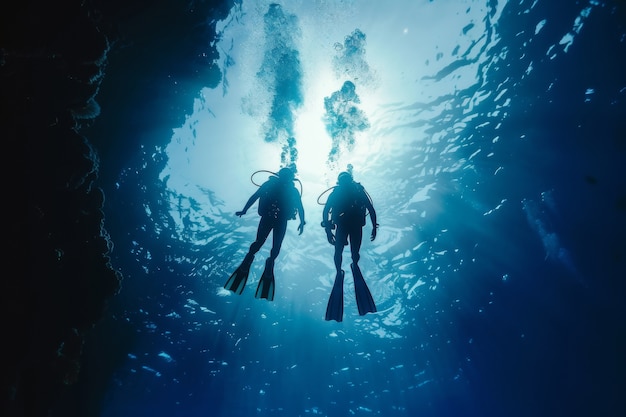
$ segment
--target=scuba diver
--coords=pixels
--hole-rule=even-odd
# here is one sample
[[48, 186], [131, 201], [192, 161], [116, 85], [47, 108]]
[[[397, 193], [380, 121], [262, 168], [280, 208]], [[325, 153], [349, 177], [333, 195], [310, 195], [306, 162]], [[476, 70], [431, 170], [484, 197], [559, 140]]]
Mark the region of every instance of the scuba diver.
[[228, 279], [223, 287], [236, 293], [241, 294], [246, 284], [250, 268], [256, 254], [264, 244], [270, 232], [273, 232], [273, 240], [269, 258], [266, 261], [264, 271], [260, 279], [255, 295], [259, 299], [264, 298], [272, 302], [274, 297], [275, 287], [273, 270], [275, 261], [280, 251], [287, 227], [287, 222], [296, 218], [296, 213], [299, 217], [300, 221], [298, 228], [300, 236], [303, 232], [305, 221], [305, 216], [300, 194], [294, 185], [295, 177], [294, 170], [285, 167], [279, 170], [278, 174], [273, 174], [248, 200], [242, 210], [235, 213], [239, 217], [247, 213], [248, 209], [259, 199], [258, 213], [261, 217], [258, 227], [256, 239], [250, 246], [249, 250], [241, 264]]
[[329, 243], [335, 247], [334, 254], [334, 261], [336, 269], [336, 277], [328, 303], [325, 319], [341, 322], [343, 317], [343, 284], [345, 272], [341, 269], [342, 263], [342, 255], [344, 248], [349, 242], [352, 261], [351, 266], [359, 315], [377, 311], [376, 306], [358, 265], [363, 234], [362, 229], [366, 222], [366, 217], [368, 212], [373, 226], [370, 238], [371, 242], [376, 238], [378, 225], [375, 210], [369, 196], [361, 184], [354, 181], [350, 172], [341, 172], [338, 176], [337, 184], [329, 196], [323, 210], [323, 220], [321, 224], [325, 229]]

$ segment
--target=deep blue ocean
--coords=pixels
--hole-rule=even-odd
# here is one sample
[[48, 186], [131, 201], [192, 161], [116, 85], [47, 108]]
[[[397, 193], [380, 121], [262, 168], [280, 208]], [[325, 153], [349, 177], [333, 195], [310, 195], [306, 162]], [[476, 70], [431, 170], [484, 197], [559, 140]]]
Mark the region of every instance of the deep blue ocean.
[[[199, 85], [192, 109], [181, 126], [171, 126], [172, 138], [167, 148], [149, 149], [138, 155], [119, 155], [128, 161], [106, 196], [106, 225], [115, 244], [112, 262], [124, 275], [121, 292], [113, 300], [103, 328], [118, 336], [101, 342], [98, 349], [117, 353], [118, 362], [96, 364], [111, 373], [101, 417], [310, 416], [448, 417], [618, 416], [626, 410], [625, 382], [626, 357], [626, 17], [613, 1], [490, 0], [462, 1], [242, 1], [218, 24], [221, 78]], [[333, 186], [338, 173], [349, 168], [372, 197], [380, 226], [377, 238], [370, 242], [371, 222], [366, 223], [360, 265], [378, 308], [378, 313], [358, 316], [349, 264], [349, 250], [344, 251], [345, 301], [343, 323], [323, 320], [334, 277], [333, 252], [320, 225], [324, 191]], [[307, 224], [300, 237], [292, 220], [275, 267], [276, 296], [272, 303], [253, 295], [271, 244], [271, 237], [256, 257], [244, 294], [233, 294], [222, 287], [254, 239], [259, 218], [255, 206], [241, 219], [235, 215], [268, 174], [288, 165], [297, 167]]]

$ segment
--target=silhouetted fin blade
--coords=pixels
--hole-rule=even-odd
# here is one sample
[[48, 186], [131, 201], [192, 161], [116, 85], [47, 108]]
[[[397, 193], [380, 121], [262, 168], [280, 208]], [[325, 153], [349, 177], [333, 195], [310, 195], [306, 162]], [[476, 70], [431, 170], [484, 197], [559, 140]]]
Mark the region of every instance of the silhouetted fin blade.
[[337, 274], [335, 280], [331, 294], [328, 301], [326, 313], [325, 318], [326, 321], [334, 320], [341, 323], [343, 316], [343, 285], [345, 273], [343, 270]]
[[375, 303], [358, 265], [351, 264], [354, 282], [355, 293], [359, 315], [364, 315], [368, 313], [372, 313], [377, 312], [377, 309]]
[[259, 281], [255, 295], [255, 298], [262, 299], [266, 299], [269, 301], [273, 301], [274, 298], [275, 288], [274, 272], [273, 271], [274, 263], [271, 258], [266, 260], [265, 268], [261, 277]]
[[231, 275], [225, 284], [224, 288], [234, 292], [237, 294], [241, 295], [246, 284], [248, 277], [251, 264], [255, 256], [250, 255], [246, 255], [246, 256], [241, 264]]

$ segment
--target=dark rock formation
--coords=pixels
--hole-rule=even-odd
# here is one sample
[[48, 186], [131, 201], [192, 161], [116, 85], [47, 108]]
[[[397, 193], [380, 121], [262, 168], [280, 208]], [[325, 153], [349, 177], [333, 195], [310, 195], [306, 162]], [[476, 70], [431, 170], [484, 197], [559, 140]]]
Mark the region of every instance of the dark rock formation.
[[[184, 116], [199, 83], [206, 78], [216, 78], [213, 61], [217, 54], [210, 41], [215, 37], [214, 22], [228, 13], [230, 1], [179, 2], [174, 0], [140, 1], [106, 0], [50, 2], [36, 0], [27, 2], [4, 4], [0, 19], [0, 91], [5, 147], [5, 200], [8, 211], [5, 242], [10, 248], [6, 267], [13, 271], [3, 279], [2, 298], [5, 365], [2, 375], [2, 408], [4, 416], [48, 416], [56, 401], [79, 381], [86, 340], [105, 315], [108, 301], [120, 291], [123, 278], [111, 261], [113, 243], [106, 229], [105, 190], [122, 165], [117, 156], [144, 144], [147, 139], [136, 134], [151, 123], [150, 129], [167, 133]], [[153, 146], [165, 143], [167, 135], [155, 134]], [[88, 414], [79, 408], [63, 407], [78, 416]], [[22, 234], [29, 231], [27, 252], [22, 247]], [[24, 187], [28, 190], [25, 214], [21, 203]], [[16, 174], [25, 177], [23, 181], [15, 180]], [[24, 157], [14, 161], [16, 154]]]

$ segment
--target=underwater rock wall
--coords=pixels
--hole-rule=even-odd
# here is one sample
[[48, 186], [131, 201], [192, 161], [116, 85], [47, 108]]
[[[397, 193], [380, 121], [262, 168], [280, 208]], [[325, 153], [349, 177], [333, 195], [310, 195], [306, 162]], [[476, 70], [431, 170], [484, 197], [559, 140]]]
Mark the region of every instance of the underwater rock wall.
[[[2, 408], [4, 416], [45, 416], [67, 394], [68, 388], [79, 383], [87, 335], [105, 315], [108, 301], [121, 291], [123, 278], [111, 262], [113, 244], [106, 229], [105, 196], [101, 176], [114, 177], [119, 164], [114, 157], [133, 144], [134, 131], [115, 127], [135, 118], [138, 111], [184, 118], [183, 109], [172, 109], [171, 104], [178, 97], [196, 93], [191, 81], [215, 72], [211, 37], [215, 36], [214, 21], [226, 15], [231, 1], [178, 2], [173, 0], [149, 1], [94, 1], [71, 0], [61, 3], [35, 0], [28, 2], [4, 4], [0, 25], [0, 87], [5, 147], [5, 196], [7, 215], [5, 241], [9, 248], [7, 269], [12, 271], [3, 278], [2, 296], [5, 355], [2, 385]], [[97, 134], [92, 128], [103, 113], [113, 129], [107, 132], [99, 124]], [[63, 415], [88, 415], [88, 410], [66, 405]], [[145, 100], [146, 93], [158, 88], [159, 100]], [[122, 81], [133, 87], [134, 94], [124, 94]], [[104, 80], [110, 80], [107, 88], [118, 87], [113, 92], [103, 90]], [[167, 84], [163, 77], [172, 77], [180, 82]], [[25, 230], [28, 238], [27, 251], [22, 247]], [[27, 209], [25, 215], [21, 199], [26, 193]], [[97, 411], [97, 397], [92, 403]]]

